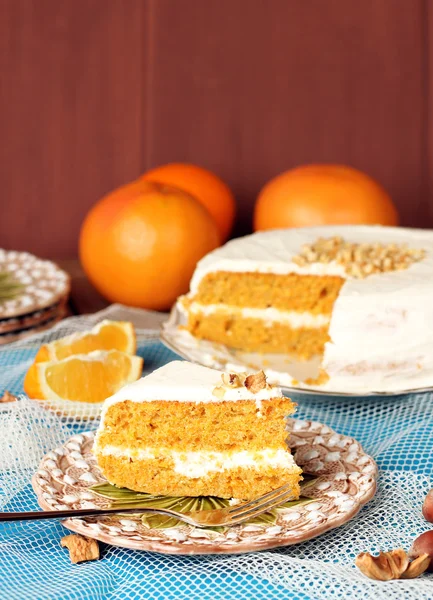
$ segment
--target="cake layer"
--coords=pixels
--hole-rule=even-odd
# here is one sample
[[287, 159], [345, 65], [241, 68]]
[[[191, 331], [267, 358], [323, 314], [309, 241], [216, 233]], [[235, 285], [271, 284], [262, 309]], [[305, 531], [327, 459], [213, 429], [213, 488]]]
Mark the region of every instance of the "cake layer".
[[174, 461], [169, 457], [135, 459], [125, 456], [98, 454], [98, 463], [108, 481], [120, 487], [153, 494], [162, 494], [172, 496], [215, 496], [225, 498], [252, 499], [272, 490], [286, 483], [291, 483], [293, 491], [293, 498], [298, 498], [300, 494], [299, 482], [301, 478], [301, 470], [296, 465], [285, 468], [263, 464], [258, 467], [252, 466], [238, 466], [228, 469], [208, 471], [204, 476], [192, 477], [176, 471], [174, 467]]
[[328, 332], [328, 325], [313, 328], [301, 327], [295, 328], [283, 322], [274, 321], [270, 322], [255, 318], [244, 317], [236, 312], [231, 313], [227, 311], [209, 314], [194, 312], [189, 313], [186, 328], [194, 337], [223, 344], [228, 347], [249, 352], [278, 353], [289, 354], [303, 360], [308, 359], [323, 352], [326, 343], [329, 339]]
[[274, 308], [253, 308], [247, 307], [241, 308], [226, 303], [206, 305], [196, 302], [192, 302], [188, 307], [188, 314], [199, 314], [207, 317], [211, 315], [230, 315], [239, 318], [249, 318], [262, 321], [266, 324], [274, 323], [278, 323], [289, 326], [294, 329], [303, 328], [309, 329], [320, 328], [329, 325], [331, 319], [330, 315], [320, 314], [313, 314], [309, 312], [286, 311]]
[[277, 397], [272, 399], [259, 401], [241, 400], [236, 402], [223, 400], [213, 403], [200, 403], [158, 400], [153, 402], [133, 402], [129, 400], [118, 402], [107, 407], [102, 420], [103, 425], [97, 433], [96, 450], [99, 454], [106, 445], [126, 448], [145, 449], [156, 446], [167, 447], [177, 451], [199, 450], [222, 452], [234, 450], [260, 450], [264, 448], [278, 449], [285, 448], [286, 433], [284, 427], [284, 419], [295, 411], [295, 405], [289, 398]]
[[239, 468], [245, 468], [266, 469], [267, 467], [289, 469], [297, 468], [292, 456], [287, 449], [276, 449], [268, 448], [263, 450], [247, 451], [247, 450], [227, 452], [203, 451], [176, 451], [171, 448], [157, 447], [151, 447], [142, 449], [121, 447], [112, 445], [107, 445], [101, 450], [101, 454], [105, 456], [125, 457], [133, 461], [154, 459], [166, 461], [177, 474], [192, 478], [204, 477], [213, 472], [221, 472], [227, 470]]
[[283, 275], [273, 273], [243, 272], [241, 278], [236, 272], [224, 271], [217, 271], [205, 275], [198, 285], [197, 291], [189, 297], [192, 301], [205, 305], [223, 303], [243, 308], [273, 308], [281, 310], [300, 312], [310, 312], [314, 314], [330, 314], [335, 301], [344, 282], [342, 277], [334, 275], [326, 275], [319, 277], [312, 275], [302, 275], [295, 273], [291, 273]]

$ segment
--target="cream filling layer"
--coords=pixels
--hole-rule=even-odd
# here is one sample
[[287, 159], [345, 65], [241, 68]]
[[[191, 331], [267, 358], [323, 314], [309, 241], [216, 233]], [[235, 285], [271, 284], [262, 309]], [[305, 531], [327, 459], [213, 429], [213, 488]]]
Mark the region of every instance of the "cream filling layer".
[[319, 314], [314, 314], [307, 312], [283, 311], [272, 307], [266, 308], [250, 308], [246, 307], [242, 308], [222, 303], [216, 304], [206, 305], [196, 302], [192, 302], [188, 309], [191, 313], [195, 314], [199, 313], [204, 315], [223, 314], [238, 315], [243, 318], [251, 318], [261, 320], [267, 323], [271, 324], [276, 322], [288, 325], [295, 329], [302, 328], [320, 328], [326, 326], [330, 323], [331, 315]]
[[266, 449], [257, 451], [224, 452], [198, 451], [180, 452], [162, 448], [152, 448], [136, 449], [107, 445], [100, 449], [96, 448], [96, 452], [103, 455], [129, 458], [133, 460], [170, 459], [174, 462], [174, 472], [189, 478], [198, 478], [203, 477], [212, 472], [222, 472], [228, 470], [240, 468], [253, 468], [258, 469], [268, 467], [279, 468], [298, 472], [298, 468], [292, 456], [288, 450], [280, 449]]

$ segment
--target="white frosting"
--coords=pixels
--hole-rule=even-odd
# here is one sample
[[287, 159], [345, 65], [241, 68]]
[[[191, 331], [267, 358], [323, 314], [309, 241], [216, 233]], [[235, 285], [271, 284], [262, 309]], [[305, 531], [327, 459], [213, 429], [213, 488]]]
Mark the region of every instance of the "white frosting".
[[[208, 273], [217, 271], [322, 274], [339, 274], [346, 279], [334, 307], [329, 330], [331, 341], [326, 344], [322, 365], [331, 377], [322, 389], [351, 392], [376, 391], [388, 391], [433, 385], [433, 241], [433, 231], [427, 230], [373, 226], [331, 226], [323, 227], [267, 231], [236, 239], [209, 254], [199, 262], [191, 282], [191, 290], [187, 297], [193, 297], [201, 281]], [[293, 262], [293, 257], [299, 254], [303, 245], [313, 243], [320, 237], [330, 237], [339, 235], [349, 242], [358, 243], [406, 244], [409, 248], [426, 250], [426, 257], [405, 270], [377, 274], [361, 279], [354, 279], [347, 276], [342, 266], [335, 263], [306, 265], [301, 268]]]
[[204, 315], [221, 314], [237, 314], [242, 317], [263, 320], [266, 324], [270, 324], [277, 322], [286, 324], [295, 329], [304, 327], [311, 328], [319, 328], [327, 325], [330, 321], [330, 315], [314, 314], [307, 312], [283, 311], [272, 307], [264, 308], [241, 308], [225, 304], [214, 304], [206, 305], [193, 301], [187, 310], [192, 313], [199, 313]]
[[102, 422], [109, 407], [120, 402], [128, 400], [133, 402], [168, 401], [203, 403], [214, 403], [223, 401], [256, 400], [257, 408], [260, 409], [260, 401], [283, 396], [279, 387], [267, 387], [254, 394], [244, 386], [236, 388], [227, 388], [223, 398], [219, 398], [212, 393], [215, 387], [222, 385], [221, 372], [210, 368], [184, 361], [173, 361], [137, 381], [125, 386], [114, 395], [105, 400], [102, 411], [101, 418]]
[[180, 452], [161, 448], [153, 448], [135, 449], [108, 445], [97, 451], [103, 455], [131, 458], [133, 460], [144, 460], [162, 458], [168, 458], [174, 462], [174, 472], [189, 478], [196, 478], [203, 477], [212, 472], [220, 472], [240, 468], [261, 468], [270, 467], [299, 471], [290, 452], [283, 449], [266, 449], [258, 451], [223, 452], [201, 451]]
[[239, 272], [253, 272], [283, 274], [293, 273], [319, 275], [339, 275], [345, 277], [345, 271], [343, 266], [335, 262], [325, 263], [316, 263], [300, 266], [292, 261], [293, 257], [299, 254], [303, 244], [313, 243], [320, 237], [328, 237], [334, 235], [343, 235], [335, 231], [339, 228], [313, 228], [266, 231], [235, 239], [205, 256], [197, 265], [191, 281], [189, 295], [193, 296], [197, 291], [201, 280], [209, 273], [218, 271]]

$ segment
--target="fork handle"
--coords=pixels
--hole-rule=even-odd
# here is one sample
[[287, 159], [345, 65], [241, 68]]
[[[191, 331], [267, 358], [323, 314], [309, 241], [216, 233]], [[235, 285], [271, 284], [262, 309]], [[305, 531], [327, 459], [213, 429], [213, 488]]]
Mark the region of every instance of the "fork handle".
[[180, 518], [178, 515], [167, 509], [147, 508], [123, 508], [118, 508], [95, 509], [81, 509], [75, 510], [71, 509], [67, 509], [48, 511], [9, 512], [0, 512], [0, 522], [20, 521], [29, 520], [58, 519], [95, 516], [113, 513], [123, 514], [128, 513], [154, 513]]

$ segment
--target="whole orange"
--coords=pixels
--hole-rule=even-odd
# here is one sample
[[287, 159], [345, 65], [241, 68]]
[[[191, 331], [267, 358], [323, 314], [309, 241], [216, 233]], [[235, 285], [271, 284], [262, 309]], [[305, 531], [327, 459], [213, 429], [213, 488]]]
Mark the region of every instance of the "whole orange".
[[191, 195], [174, 187], [154, 182], [138, 181], [122, 187], [109, 194], [96, 203], [85, 218], [80, 234], [79, 247], [81, 263], [88, 277], [101, 294], [111, 301], [149, 309], [168, 310], [178, 296], [186, 292], [197, 261], [219, 245], [218, 229], [207, 210]]
[[196, 197], [207, 209], [216, 222], [222, 242], [228, 238], [234, 222], [236, 205], [234, 197], [230, 189], [220, 178], [210, 171], [196, 165], [183, 163], [170, 163], [153, 169], [145, 173], [142, 178], [149, 181], [156, 181], [168, 184], [182, 189]]
[[287, 171], [274, 178], [263, 187], [256, 202], [254, 214], [254, 230], [261, 230], [292, 227], [301, 227], [334, 224], [371, 224], [398, 225], [398, 213], [389, 195], [381, 185], [363, 172], [347, 166], [323, 164], [301, 166]]

